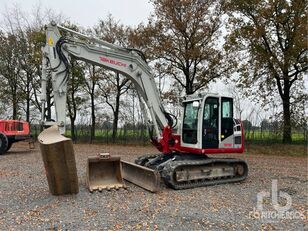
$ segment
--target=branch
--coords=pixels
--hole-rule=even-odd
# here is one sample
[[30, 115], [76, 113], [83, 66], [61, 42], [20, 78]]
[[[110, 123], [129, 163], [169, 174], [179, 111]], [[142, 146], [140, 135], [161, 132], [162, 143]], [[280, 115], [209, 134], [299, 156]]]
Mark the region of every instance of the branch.
[[[281, 50], [284, 52], [285, 51], [285, 47], [284, 49], [282, 42], [282, 39], [279, 32], [279, 24], [276, 20], [274, 23], [275, 24], [277, 39], [278, 37], [278, 42]], [[278, 13], [277, 4], [275, 7], [276, 15], [278, 15], [279, 11]]]
[[284, 95], [281, 84], [280, 79], [278, 75], [274, 75], [276, 76], [274, 77], [276, 80], [278, 88], [279, 93], [281, 97], [284, 97]]
[[170, 73], [176, 80], [179, 84], [180, 83], [181, 86], [185, 88], [186, 88], [186, 85], [182, 83], [182, 82], [174, 73]]
[[[263, 32], [261, 36], [262, 37], [264, 44], [267, 49], [267, 50], [269, 53], [275, 60], [278, 64], [282, 71], [283, 69], [283, 68], [280, 63], [277, 57], [273, 52], [266, 36]], [[260, 26], [258, 22], [258, 21], [254, 15], [249, 12], [248, 13], [252, 19], [254, 23], [257, 28], [260, 28]]]
[[124, 87], [124, 91], [121, 92], [120, 90], [120, 95], [122, 95], [128, 91], [130, 88], [131, 90], [131, 87], [132, 83], [130, 83], [125, 89]]

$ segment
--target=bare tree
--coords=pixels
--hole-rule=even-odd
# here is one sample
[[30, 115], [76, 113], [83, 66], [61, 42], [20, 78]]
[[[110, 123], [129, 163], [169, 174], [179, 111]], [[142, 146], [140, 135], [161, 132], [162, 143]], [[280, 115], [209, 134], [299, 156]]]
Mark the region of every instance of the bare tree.
[[[113, 124], [112, 137], [113, 141], [115, 141], [117, 134], [119, 117], [121, 100], [121, 96], [127, 92], [131, 85], [129, 79], [123, 76], [118, 73], [108, 72], [105, 71], [101, 79], [102, 79], [99, 85], [100, 86], [101, 94], [105, 100], [108, 106], [109, 105], [113, 112]], [[113, 19], [111, 15], [109, 15], [106, 20], [101, 20], [95, 30], [96, 35], [102, 39], [108, 42], [119, 45], [123, 47], [128, 46], [128, 29], [118, 22]]]
[[[20, 108], [25, 112], [27, 121], [30, 121], [31, 113], [36, 107], [40, 112], [41, 110], [40, 102], [38, 98], [40, 85], [41, 69], [41, 48], [45, 42], [45, 36], [43, 30], [44, 23], [47, 22], [46, 18], [58, 21], [63, 19], [62, 14], [57, 14], [52, 11], [47, 9], [43, 13], [43, 9], [40, 4], [34, 8], [32, 14], [25, 12], [16, 4], [13, 5], [7, 8], [2, 12], [3, 18], [1, 25], [4, 29], [4, 34], [14, 36], [16, 41], [10, 48], [16, 58], [15, 62], [12, 63], [17, 71], [19, 79], [13, 79], [16, 81], [10, 81], [12, 91], [15, 87], [19, 92], [18, 96], [20, 104]], [[50, 119], [51, 115], [52, 114], [48, 107], [47, 111]], [[16, 114], [16, 106], [13, 106], [13, 114]], [[49, 106], [53, 104], [49, 101]], [[50, 94], [48, 98], [51, 99]], [[38, 113], [33, 114], [33, 116]]]
[[265, 1], [267, 0], [240, 1], [228, 0], [227, 3], [227, 9], [230, 14], [230, 25], [233, 25], [232, 32], [228, 37], [227, 50], [234, 53], [233, 60], [238, 60], [238, 70], [241, 75], [239, 82], [240, 85], [246, 87], [248, 93], [261, 96], [262, 99], [267, 102], [276, 99], [272, 96], [278, 94], [282, 103], [283, 113], [283, 143], [289, 143], [292, 141], [291, 132], [291, 125], [292, 105], [307, 99], [307, 94], [304, 93], [303, 86], [303, 77], [308, 68], [307, 59], [307, 2], [300, 0], [281, 0]]
[[85, 91], [86, 91], [90, 98], [91, 109], [91, 125], [90, 140], [91, 144], [95, 138], [95, 134], [96, 116], [95, 112], [96, 108], [96, 92], [102, 69], [97, 67], [94, 65], [90, 64], [86, 64], [86, 70], [88, 77], [86, 77], [86, 80], [84, 86]]
[[86, 100], [86, 98], [81, 96], [81, 90], [83, 86], [84, 88], [85, 81], [83, 69], [84, 67], [74, 59], [70, 59], [70, 72], [71, 74], [68, 82], [67, 93], [67, 101], [68, 115], [70, 119], [70, 125], [71, 137], [73, 141], [76, 141], [77, 135], [76, 137], [75, 124], [77, 114], [82, 105]]
[[118, 73], [111, 73], [109, 74], [104, 76], [104, 81], [102, 81], [99, 85], [100, 91], [101, 89], [101, 94], [104, 98], [106, 103], [109, 105], [112, 110], [113, 114], [113, 118], [112, 137], [114, 143], [117, 135], [120, 107], [120, 97], [127, 92], [130, 88], [129, 79], [123, 77]]
[[2, 75], [2, 87], [1, 91], [3, 92], [2, 94], [6, 99], [7, 108], [8, 107], [12, 106], [12, 119], [18, 119], [19, 113], [19, 103], [21, 103], [22, 99], [21, 89], [18, 87], [20, 82], [20, 74], [21, 70], [19, 66], [17, 65], [18, 61], [18, 54], [17, 49], [18, 43], [18, 39], [15, 35], [11, 34], [7, 34], [1, 33], [0, 36], [0, 72]]
[[191, 94], [206, 86], [212, 81], [223, 76], [227, 70], [223, 64], [223, 53], [217, 48], [217, 43], [222, 23], [221, 19], [222, 11], [220, 1], [214, 0], [152, 0], [155, 9], [153, 18], [151, 17], [147, 26], [141, 25], [136, 30], [131, 33], [130, 39], [135, 46], [145, 50], [145, 54], [151, 59], [156, 59], [160, 64], [160, 71], [179, 83], [187, 94]]

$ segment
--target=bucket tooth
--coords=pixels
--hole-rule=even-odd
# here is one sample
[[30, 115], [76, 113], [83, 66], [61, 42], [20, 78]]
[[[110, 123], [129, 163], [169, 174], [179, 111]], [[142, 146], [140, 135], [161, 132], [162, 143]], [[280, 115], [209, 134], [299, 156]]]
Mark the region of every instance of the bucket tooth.
[[90, 192], [98, 190], [99, 191], [106, 189], [109, 191], [114, 188], [121, 188], [125, 186], [122, 175], [122, 169], [120, 159], [120, 157], [112, 157], [108, 154], [104, 153], [97, 156], [88, 157], [87, 170], [87, 185]]
[[50, 193], [54, 195], [74, 194], [79, 192], [78, 180], [76, 164], [72, 140], [63, 136], [59, 133], [58, 126], [54, 125], [40, 133], [38, 137], [38, 140], [40, 144], [40, 148], [45, 169]]

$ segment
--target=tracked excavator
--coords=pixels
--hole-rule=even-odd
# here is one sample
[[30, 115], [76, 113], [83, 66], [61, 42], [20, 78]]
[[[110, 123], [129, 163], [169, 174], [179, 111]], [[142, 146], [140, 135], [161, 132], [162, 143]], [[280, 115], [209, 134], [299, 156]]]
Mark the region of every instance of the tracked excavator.
[[[45, 125], [56, 125], [58, 134], [64, 134], [65, 130], [67, 84], [69, 76], [69, 59], [73, 57], [118, 73], [130, 79], [141, 98], [141, 105], [146, 119], [152, 144], [158, 149], [159, 153], [155, 155], [146, 155], [138, 157], [133, 163], [123, 161], [122, 165], [124, 178], [143, 186], [152, 188], [154, 192], [158, 186], [158, 178], [163, 180], [165, 184], [175, 189], [184, 189], [203, 186], [243, 181], [248, 175], [248, 167], [245, 161], [240, 159], [211, 157], [212, 154], [244, 153], [244, 131], [241, 121], [233, 118], [233, 99], [218, 94], [202, 93], [185, 96], [182, 101], [182, 114], [179, 119], [166, 111], [163, 105], [151, 70], [146, 61], [143, 53], [135, 49], [121, 47], [80, 33], [56, 24], [53, 22], [46, 26], [46, 45], [43, 49], [42, 74], [42, 120]], [[44, 114], [46, 95], [47, 71], [51, 74], [56, 116], [56, 122], [45, 121]]]

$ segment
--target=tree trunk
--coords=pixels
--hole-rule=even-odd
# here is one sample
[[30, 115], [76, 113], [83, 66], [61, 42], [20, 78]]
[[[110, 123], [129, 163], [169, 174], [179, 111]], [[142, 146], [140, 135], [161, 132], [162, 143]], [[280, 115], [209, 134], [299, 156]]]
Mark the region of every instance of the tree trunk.
[[30, 99], [27, 99], [26, 106], [26, 121], [29, 122], [30, 122]]
[[26, 121], [29, 122], [30, 122], [30, 99], [31, 101], [30, 93], [31, 92], [27, 91], [26, 106]]
[[31, 82], [30, 79], [31, 81], [31, 76], [28, 72], [27, 74], [26, 90], [26, 121], [29, 122], [30, 122], [30, 107], [31, 95], [31, 91], [30, 93], [31, 89], [30, 86]]
[[13, 120], [17, 120], [17, 115], [18, 111], [17, 106], [18, 108], [17, 101], [17, 97], [15, 93], [13, 93], [13, 98], [12, 102], [13, 106], [13, 111], [12, 118]]
[[95, 107], [94, 96], [94, 92], [92, 92], [91, 97], [91, 121], [92, 119], [91, 127], [90, 142], [91, 144], [95, 138], [95, 124], [96, 126], [95, 121], [96, 117], [95, 116]]
[[70, 116], [71, 128], [71, 137], [73, 142], [77, 141], [76, 140], [75, 127], [75, 118], [71, 117]]
[[283, 99], [283, 117], [284, 121], [283, 126], [283, 143], [290, 143], [292, 142], [291, 129], [291, 123], [290, 106], [290, 97], [288, 96]]
[[193, 84], [193, 82], [189, 80], [187, 80], [186, 83], [185, 92], [186, 90], [186, 95], [190, 95], [194, 93]]
[[74, 92], [72, 89], [71, 94], [71, 100], [68, 96], [67, 99], [67, 106], [69, 114], [71, 131], [71, 138], [74, 143], [76, 140], [75, 129], [75, 125], [76, 113], [76, 108], [74, 96]]
[[116, 103], [114, 113], [113, 127], [112, 138], [113, 143], [115, 142], [117, 134], [118, 124], [119, 109], [120, 99], [120, 93], [119, 90], [116, 96]]
[[13, 113], [12, 117], [14, 117], [11, 119], [16, 120], [17, 120], [17, 110], [16, 105], [13, 105]]
[[283, 95], [281, 96], [283, 105], [283, 143], [290, 143], [292, 142], [291, 131], [291, 121], [290, 102], [290, 88], [291, 86], [287, 76], [284, 76], [284, 80]]

